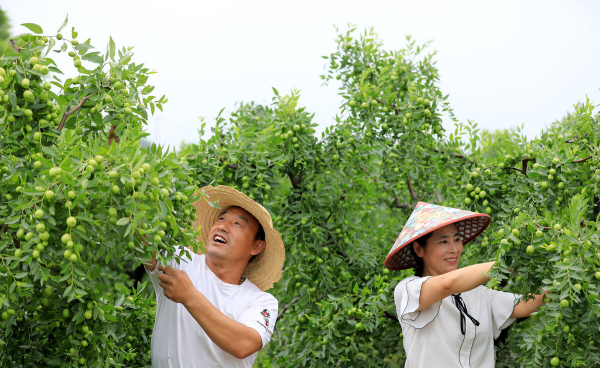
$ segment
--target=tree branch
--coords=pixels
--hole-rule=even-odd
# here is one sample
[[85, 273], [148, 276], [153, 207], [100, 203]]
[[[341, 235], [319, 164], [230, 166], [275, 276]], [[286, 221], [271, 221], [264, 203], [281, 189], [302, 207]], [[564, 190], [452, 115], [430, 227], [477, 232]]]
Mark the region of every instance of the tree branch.
[[520, 172], [526, 176], [529, 177], [527, 173], [523, 170], [515, 167], [505, 167], [502, 169], [512, 169]]
[[525, 174], [528, 178], [527, 171], [527, 164], [530, 160], [531, 161], [533, 160], [529, 158], [526, 158], [522, 160], [522, 170], [523, 174]]
[[387, 311], [385, 311], [384, 314], [384, 316], [397, 322], [399, 322], [399, 320], [396, 316], [391, 313]]
[[296, 176], [288, 166], [287, 168], [288, 176], [289, 176], [291, 183], [294, 189], [299, 189], [302, 187], [300, 186], [302, 179], [302, 172], [297, 178]]
[[114, 139], [118, 144], [120, 141], [119, 137], [115, 135], [115, 132], [117, 125], [112, 124], [111, 127], [109, 134], [109, 138], [108, 143], [110, 146], [113, 140]]
[[396, 203], [395, 207], [404, 209], [408, 207], [408, 203], [404, 202], [401, 203], [399, 198], [395, 195], [394, 195], [392, 191], [375, 178], [371, 175], [369, 171], [363, 166], [361, 164], [360, 169], [362, 170], [371, 178], [377, 183], [382, 185], [384, 189], [385, 190], [389, 193], [393, 195], [396, 202]]
[[[236, 164], [227, 163], [226, 166], [231, 168], [235, 170], [235, 168], [236, 170], [239, 166]], [[223, 158], [219, 158], [219, 161], [221, 162], [225, 162], [227, 161]]]
[[579, 163], [587, 161], [587, 160], [592, 158], [594, 156], [592, 155], [589, 156], [585, 158], [572, 161], [572, 163]]
[[282, 338], [280, 330], [276, 324], [275, 329], [278, 335], [279, 345], [280, 346], [282, 346]]
[[290, 303], [286, 304], [278, 314], [277, 317], [277, 319], [278, 321], [283, 314], [289, 307], [293, 305], [299, 301], [299, 297], [295, 297]]
[[88, 100], [91, 96], [98, 92], [96, 91], [91, 94], [83, 98], [77, 106], [71, 110], [65, 113], [62, 118], [58, 128], [59, 131], [63, 131], [62, 130], [66, 121], [69, 116], [75, 112], [80, 109], [84, 102]]
[[[463, 156], [458, 154], [454, 153], [454, 157], [459, 158], [465, 159], [467, 158]], [[437, 149], [432, 150], [437, 153], [447, 154], [446, 153], [446, 152], [438, 150], [439, 149]], [[472, 163], [474, 163], [474, 161], [469, 161]]]
[[443, 199], [440, 192], [436, 189], [434, 189], [434, 194], [436, 197], [437, 202], [439, 203], [443, 202]]
[[13, 39], [10, 39], [10, 41], [12, 45], [15, 52], [15, 53], [19, 53], [20, 52], [20, 48], [16, 46], [16, 44]]
[[408, 175], [408, 173], [406, 176], [407, 180], [407, 184], [412, 198], [416, 201], [418, 199], [417, 195], [414, 190], [412, 186], [412, 184]]
[[394, 216], [399, 220], [397, 221], [401, 221], [401, 220], [395, 212], [394, 209], [393, 205], [392, 207], [388, 202], [387, 204], [390, 209], [390, 210]]
[[546, 227], [542, 226], [538, 223], [536, 221], [536, 225], [540, 228], [544, 229], [545, 230], [550, 230], [553, 228], [551, 227]]

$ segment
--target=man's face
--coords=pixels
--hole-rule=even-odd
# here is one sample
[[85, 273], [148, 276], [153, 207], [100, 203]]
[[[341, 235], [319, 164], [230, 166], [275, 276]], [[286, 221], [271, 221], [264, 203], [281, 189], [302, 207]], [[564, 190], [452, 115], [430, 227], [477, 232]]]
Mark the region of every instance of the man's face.
[[251, 256], [260, 253], [264, 247], [264, 241], [259, 240], [255, 240], [259, 225], [258, 221], [248, 212], [240, 208], [234, 207], [228, 209], [221, 214], [210, 230], [206, 245], [207, 255], [215, 258], [237, 262], [248, 261]]

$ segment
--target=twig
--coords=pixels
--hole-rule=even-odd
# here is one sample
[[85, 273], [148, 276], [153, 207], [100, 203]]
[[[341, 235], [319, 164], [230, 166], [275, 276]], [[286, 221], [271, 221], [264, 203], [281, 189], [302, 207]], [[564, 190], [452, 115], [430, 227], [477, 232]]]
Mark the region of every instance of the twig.
[[[467, 158], [461, 155], [454, 153], [454, 157], [458, 158], [467, 159]], [[439, 149], [434, 149], [433, 151], [437, 153], [447, 154], [446, 153], [446, 152], [438, 150]], [[475, 163], [475, 161], [470, 161], [470, 163]]]
[[19, 53], [20, 52], [20, 48], [16, 46], [16, 44], [13, 39], [10, 39], [10, 41], [12, 45], [15, 52], [15, 53]]
[[522, 170], [523, 174], [525, 174], [528, 178], [527, 171], [527, 164], [530, 160], [531, 161], [533, 160], [529, 158], [526, 158], [522, 160]]
[[111, 145], [113, 138], [118, 144], [119, 142], [119, 137], [117, 136], [115, 136], [115, 132], [117, 125], [113, 124], [111, 127], [109, 134], [108, 144]]
[[398, 216], [393, 209], [394, 207], [392, 206], [388, 203], [386, 203], [390, 209], [390, 210], [394, 216], [399, 220], [397, 221], [401, 221], [401, 220]]
[[[401, 203], [399, 198], [395, 195], [394, 195], [392, 191], [384, 185], [382, 184], [383, 187], [386, 191], [394, 196], [396, 203], [395, 207], [404, 209], [408, 207], [408, 203], [404, 202]], [[361, 165], [360, 167], [367, 175], [373, 179], [376, 183], [380, 184], [382, 183], [375, 178], [370, 174], [370, 173], [365, 167]]]
[[58, 128], [59, 131], [63, 131], [62, 130], [66, 121], [69, 116], [75, 112], [80, 109], [84, 102], [88, 100], [91, 96], [98, 92], [96, 91], [91, 94], [83, 98], [77, 106], [71, 110], [66, 112], [65, 113], [62, 118], [60, 124]]
[[282, 346], [282, 338], [280, 330], [277, 326], [278, 325], [275, 325], [275, 329], [278, 335], [279, 345], [280, 346]]
[[553, 228], [551, 227], [546, 227], [542, 226], [538, 223], [536, 221], [536, 225], [539, 227], [544, 229], [545, 230], [550, 230]]
[[291, 183], [294, 189], [300, 189], [301, 187], [302, 177], [302, 173], [301, 171], [297, 178], [296, 176], [288, 166], [287, 168], [288, 176], [289, 176]]
[[[377, 98], [375, 100], [379, 103], [385, 106], [386, 104], [381, 100]], [[390, 106], [392, 106], [392, 108], [396, 109], [396, 105], [394, 103], [390, 103]]]
[[437, 202], [439, 203], [443, 202], [443, 199], [440, 192], [436, 189], [434, 189], [434, 194], [436, 197]]
[[277, 319], [278, 321], [283, 314], [289, 307], [293, 305], [299, 301], [299, 297], [295, 297], [290, 303], [286, 304], [278, 314], [277, 317]]
[[[227, 163], [226, 166], [231, 168], [235, 170], [235, 168], [236, 170], [239, 166], [236, 164]], [[221, 162], [225, 162], [227, 161], [223, 158], [219, 158], [219, 161]]]
[[582, 159], [572, 161], [572, 163], [579, 163], [587, 161], [587, 160], [592, 158], [594, 156], [592, 155], [591, 155], [587, 157]]
[[523, 170], [515, 167], [505, 167], [502, 169], [512, 169], [520, 172], [526, 176], [527, 177], [529, 177], [527, 173]]
[[407, 184], [412, 198], [416, 201], [418, 199], [417, 195], [412, 186], [412, 184], [408, 175], [408, 173], [406, 176], [407, 180]]
[[397, 322], [399, 322], [399, 320], [396, 316], [391, 313], [387, 311], [385, 311], [384, 314], [384, 316]]
[[594, 195], [593, 200], [593, 211], [594, 219], [598, 218], [598, 216], [600, 213], [600, 199], [598, 196]]

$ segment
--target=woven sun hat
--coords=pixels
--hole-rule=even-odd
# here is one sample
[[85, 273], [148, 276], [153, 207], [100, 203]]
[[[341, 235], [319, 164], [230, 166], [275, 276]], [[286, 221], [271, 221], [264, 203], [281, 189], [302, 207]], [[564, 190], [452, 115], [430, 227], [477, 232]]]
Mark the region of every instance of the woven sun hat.
[[[263, 291], [270, 289], [281, 278], [285, 254], [284, 244], [278, 231], [274, 229], [271, 217], [267, 210], [244, 194], [230, 187], [220, 185], [216, 187], [208, 186], [202, 188], [201, 198], [192, 204], [196, 209], [197, 218], [194, 222], [194, 229], [201, 227], [198, 240], [206, 244], [210, 230], [219, 217], [226, 209], [236, 206], [243, 208], [257, 219], [264, 229], [266, 246], [246, 267], [242, 276], [248, 279]], [[206, 201], [212, 202], [212, 206]], [[203, 253], [200, 249], [199, 254]]]
[[474, 239], [486, 229], [490, 222], [490, 217], [485, 214], [478, 213], [447, 207], [422, 202], [418, 202], [407, 222], [402, 230], [385, 260], [384, 265], [387, 269], [394, 270], [402, 270], [412, 268], [417, 266], [417, 262], [410, 251], [409, 246], [419, 238], [438, 229], [454, 223], [463, 239], [463, 245], [465, 245]]

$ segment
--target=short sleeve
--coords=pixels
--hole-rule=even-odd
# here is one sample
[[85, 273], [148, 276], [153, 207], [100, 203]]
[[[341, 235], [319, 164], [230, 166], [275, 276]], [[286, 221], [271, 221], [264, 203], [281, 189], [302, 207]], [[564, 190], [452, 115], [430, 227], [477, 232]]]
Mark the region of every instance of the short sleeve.
[[439, 312], [442, 301], [437, 302], [425, 310], [417, 311], [420, 306], [420, 298], [422, 285], [433, 276], [422, 277], [412, 276], [401, 281], [395, 288], [394, 296], [398, 317], [401, 323], [405, 323], [415, 328], [419, 329], [424, 327], [435, 319]]
[[494, 339], [498, 338], [501, 331], [511, 325], [516, 319], [514, 318], [510, 318], [514, 310], [514, 308], [519, 301], [521, 297], [520, 295], [495, 290], [491, 289], [487, 289], [486, 292], [490, 300], [491, 308], [492, 322]]
[[238, 320], [241, 323], [256, 330], [259, 334], [261, 338], [263, 347], [270, 341], [276, 321], [278, 312], [278, 300], [272, 295], [263, 291], [261, 295], [254, 299], [251, 304], [240, 316]]

